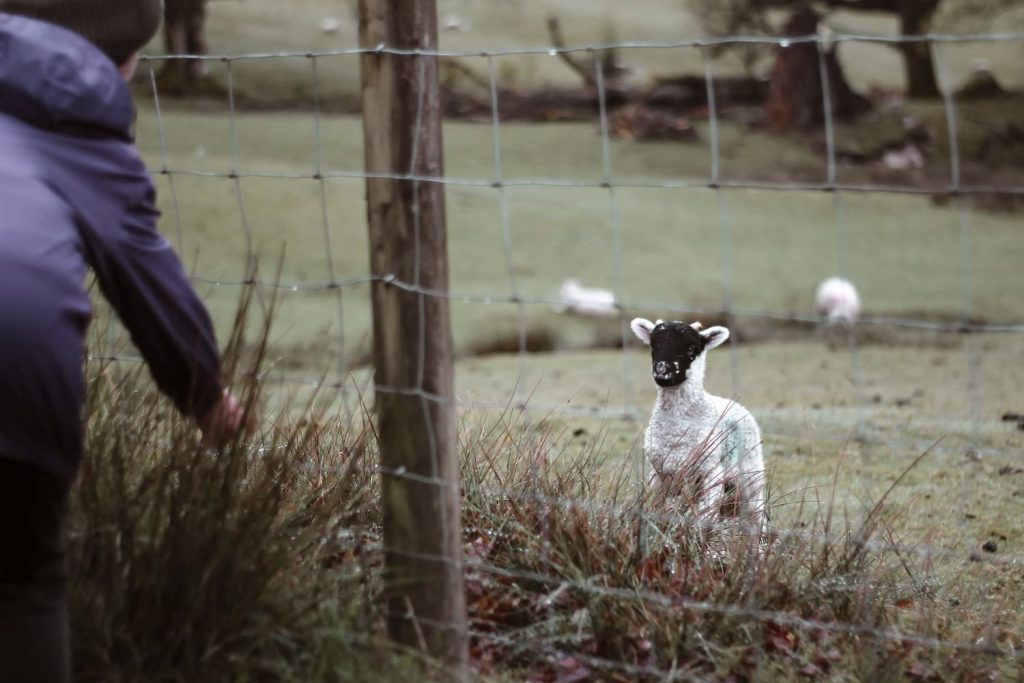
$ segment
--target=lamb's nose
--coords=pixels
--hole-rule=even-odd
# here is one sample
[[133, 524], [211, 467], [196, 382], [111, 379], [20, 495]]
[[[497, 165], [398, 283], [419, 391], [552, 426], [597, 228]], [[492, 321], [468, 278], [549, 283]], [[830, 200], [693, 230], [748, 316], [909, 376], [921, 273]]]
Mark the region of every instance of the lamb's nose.
[[655, 366], [655, 372], [660, 375], [666, 374], [669, 369], [669, 364], [664, 361], [658, 361]]

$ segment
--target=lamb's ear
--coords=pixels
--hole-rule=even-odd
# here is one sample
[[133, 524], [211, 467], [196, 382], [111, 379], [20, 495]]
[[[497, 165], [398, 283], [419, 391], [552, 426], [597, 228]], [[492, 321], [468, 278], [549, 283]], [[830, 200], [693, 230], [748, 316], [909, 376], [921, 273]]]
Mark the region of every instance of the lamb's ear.
[[634, 334], [644, 343], [649, 345], [650, 341], [651, 333], [656, 324], [644, 318], [634, 318], [630, 324], [630, 327]]
[[714, 326], [699, 332], [700, 336], [704, 339], [706, 349], [712, 349], [724, 343], [729, 337], [730, 333], [726, 327], [718, 326]]

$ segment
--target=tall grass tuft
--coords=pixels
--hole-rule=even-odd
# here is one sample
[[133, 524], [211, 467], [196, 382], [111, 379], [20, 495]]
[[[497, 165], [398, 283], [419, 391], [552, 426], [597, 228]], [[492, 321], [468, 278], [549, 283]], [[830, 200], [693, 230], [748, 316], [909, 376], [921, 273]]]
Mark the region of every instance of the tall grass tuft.
[[401, 665], [379, 644], [379, 621], [372, 607], [377, 587], [373, 538], [378, 514], [367, 419], [328, 419], [313, 401], [260, 421], [260, 374], [273, 307], [259, 326], [256, 344], [244, 345], [243, 332], [249, 325], [254, 294], [250, 289], [243, 298], [225, 356], [225, 371], [252, 418], [241, 436], [217, 448], [204, 444], [196, 429], [155, 392], [140, 370], [96, 360], [88, 363], [87, 455], [68, 506], [68, 546], [74, 657], [78, 681], [372, 680]]
[[[558, 439], [506, 417], [496, 426], [467, 430], [464, 465], [466, 535], [469, 570], [467, 584], [475, 656], [484, 672], [512, 668], [531, 673], [530, 681], [595, 680], [795, 680], [802, 677], [842, 680], [948, 679], [981, 680], [1007, 662], [995, 652], [975, 652], [972, 645], [988, 642], [984, 623], [950, 632], [948, 606], [938, 602], [926, 578], [930, 569], [897, 549], [882, 499], [858, 521], [838, 520], [837, 495], [796, 515], [801, 533], [773, 533], [766, 539], [737, 525], [708, 525], [707, 516], [619, 476], [598, 489], [592, 473], [608, 469], [596, 445], [571, 455], [554, 447]], [[936, 642], [949, 639], [968, 645], [968, 651]]]

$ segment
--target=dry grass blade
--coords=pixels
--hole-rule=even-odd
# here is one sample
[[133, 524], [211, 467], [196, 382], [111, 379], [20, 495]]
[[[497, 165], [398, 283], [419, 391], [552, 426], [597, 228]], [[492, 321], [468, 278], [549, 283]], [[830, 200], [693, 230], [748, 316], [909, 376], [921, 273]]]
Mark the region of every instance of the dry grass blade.
[[[474, 651], [485, 669], [531, 672], [535, 681], [604, 680], [742, 679], [756, 675], [787, 681], [802, 676], [853, 672], [865, 679], [935, 670], [939, 660], [968, 678], [998, 670], [1001, 651], [975, 645], [971, 629], [962, 630], [959, 642], [942, 639], [944, 618], [928, 600], [914, 614], [916, 630], [903, 632], [911, 596], [921, 595], [926, 568], [913, 566], [911, 558], [888, 552], [874, 537], [882, 528], [891, 537], [880, 500], [857, 527], [835, 537], [808, 529], [807, 536], [783, 535], [764, 546], [749, 534], [732, 532], [728, 525], [708, 524], [698, 510], [678, 510], [674, 502], [621, 482], [617, 491], [597, 492], [589, 481], [600, 468], [595, 439], [578, 453], [560, 453], [555, 439], [503, 416], [500, 438], [475, 440], [465, 462], [465, 516], [468, 563], [467, 588], [474, 630]], [[810, 509], [818, 526], [833, 526], [835, 492], [823, 519]], [[607, 500], [628, 502], [609, 506]]]
[[[102, 362], [89, 367], [87, 459], [73, 493], [69, 518], [69, 566], [77, 679], [85, 681], [302, 680], [387, 680], [404, 665], [379, 638], [378, 615], [371, 609], [377, 586], [371, 567], [379, 551], [374, 540], [378, 508], [372, 484], [373, 445], [367, 421], [325, 414], [312, 405], [275, 414], [264, 429], [254, 418], [238, 438], [216, 449], [203, 445], [196, 430], [146, 383], [139, 367], [125, 374]], [[254, 417], [262, 404], [259, 368], [264, 361], [274, 306], [273, 296], [261, 302], [262, 319], [254, 320], [254, 298], [264, 294], [248, 287], [242, 297], [224, 358], [229, 381]], [[255, 328], [255, 343], [247, 343], [248, 331]]]

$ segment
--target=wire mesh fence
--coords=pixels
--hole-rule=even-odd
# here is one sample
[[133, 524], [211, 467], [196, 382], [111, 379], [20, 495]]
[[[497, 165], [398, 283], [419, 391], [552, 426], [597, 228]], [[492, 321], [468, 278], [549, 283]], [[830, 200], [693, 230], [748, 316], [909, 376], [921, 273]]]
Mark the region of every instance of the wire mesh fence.
[[[191, 120], [161, 94], [157, 72], [165, 56], [144, 59], [152, 101], [142, 107], [138, 133], [167, 206], [163, 227], [192, 267], [195, 285], [213, 298], [249, 284], [280, 291], [283, 305], [307, 297], [297, 314], [318, 324], [296, 324], [296, 336], [316, 335], [321, 348], [291, 360], [295, 336], [265, 381], [348, 393], [371, 382], [366, 371], [369, 287], [386, 285], [428, 299], [447, 299], [474, 329], [511, 329], [498, 380], [458, 391], [457, 407], [466, 415], [522, 413], [531, 426], [554, 419], [603, 432], [621, 430], [627, 437], [607, 447], [632, 474], [630, 492], [642, 491], [648, 467], [638, 441], [653, 391], [646, 358], [631, 340], [627, 321], [635, 314], [720, 321], [742, 334], [727, 350], [728, 366], [711, 366], [719, 392], [742, 399], [762, 424], [769, 470], [803, 443], [828, 444], [830, 457], [852, 449], [860, 455], [860, 494], [877, 495], [880, 460], [894, 460], [893, 477], [925, 451], [956, 470], [971, 450], [1013, 465], [1020, 459], [1019, 442], [982, 433], [994, 407], [986, 398], [987, 382], [1020, 382], [1018, 370], [1002, 364], [1020, 356], [1024, 319], [1000, 309], [999, 288], [1019, 299], [1020, 284], [978, 269], [976, 253], [1012, 245], [996, 240], [973, 208], [973, 196], [1022, 196], [1024, 185], [964, 174], [958, 107], [942, 48], [956, 43], [1024, 43], [1024, 34], [902, 36], [839, 34], [825, 36], [751, 37], [470, 51], [401, 50], [387, 45], [326, 51], [173, 58], [205, 60], [224, 72], [224, 102], [213, 107], [217, 125], [201, 134], [186, 131]], [[340, 135], [362, 132], [323, 112], [324, 64], [380, 53], [416, 61], [457, 59], [482, 66], [490, 112], [469, 152], [476, 160], [441, 176], [416, 174], [415, 168], [366, 173], [361, 156], [340, 160], [330, 151]], [[924, 42], [931, 48], [941, 87], [948, 175], [913, 184], [848, 178], [840, 150], [840, 123], [834, 120], [825, 51], [836, 44]], [[744, 41], [778, 48], [815, 44], [822, 83], [821, 177], [745, 176], [723, 153], [723, 104], [718, 100], [712, 47]], [[609, 51], [696, 50], [701, 56], [706, 94], [706, 174], [639, 169], [612, 130], [605, 57]], [[812, 290], [819, 274], [837, 274], [859, 284], [881, 272], [863, 265], [887, 249], [886, 238], [901, 231], [899, 214], [886, 225], [865, 224], [890, 211], [915, 211], [905, 203], [870, 212], [870, 203], [890, 195], [940, 197], [952, 204], [944, 218], [940, 287], [902, 306], [900, 292], [886, 294], [890, 305], [876, 308], [868, 295], [865, 314], [820, 370], [793, 374], [787, 366], [810, 344], [821, 346], [820, 319], [781, 271], [804, 272], [801, 295]], [[484, 274], [464, 278], [458, 250], [452, 249], [452, 288], [433, 289], [386, 272], [371, 272], [340, 252], [367, 248], [359, 184], [376, 177], [464, 192], [449, 215], [472, 203], [491, 206], [486, 225], [460, 226], [459, 240], [477, 241], [492, 253], [465, 250]], [[842, 634], [928, 649], [1004, 657], [1009, 651], [993, 639], [959, 641], [914, 630], [913, 624], [881, 627], [842, 618], [810, 618], [784, 609], [759, 609], [750, 596], [698, 597], [663, 590], [671, 581], [627, 588], [605, 576], [563, 572], [497, 561], [488, 552], [472, 553], [457, 568], [472, 580], [531, 584], [554, 605], [566, 591], [592, 599], [718, 615], [807, 633]], [[531, 140], [522, 123], [503, 121], [500, 61], [522, 55], [556, 58], [567, 53], [593, 62], [596, 125], [586, 130], [597, 150], [585, 156], [595, 167], [583, 176], [559, 173], [562, 166], [542, 153], [525, 161], [508, 139]], [[312, 100], [281, 124], [304, 127], [306, 159], [245, 158], [246, 145], [267, 134], [244, 129], [256, 115], [237, 106], [234, 73], [255, 60], [306, 60]], [[533, 340], [539, 316], [549, 326], [561, 324], [551, 308], [566, 303], [553, 291], [581, 257], [541, 258], [538, 253], [561, 248], [584, 252], [584, 268], [614, 293], [615, 307], [602, 349], [584, 362], [589, 370], [560, 388], [559, 360], [576, 350], [538, 353]], [[571, 496], [567, 490], [522, 490], [485, 479], [463, 482], [464, 495], [556, 516], [559, 510], [583, 511], [598, 521], [637, 519], [636, 547], [658, 547], [658, 529], [680, 519], [643, 502], [642, 492], [627, 502], [595, 492]], [[954, 390], [963, 398], [895, 420], [878, 409], [879, 377], [893, 371], [873, 345], [872, 330], [925, 352], [941, 348], [944, 363], [959, 363], [955, 378], [934, 386], [915, 379], [930, 392]], [[775, 524], [772, 538], [828, 547], [837, 541], [901, 558], [915, 555], [930, 564], [967, 559], [964, 548], [977, 548], [987, 531], [970, 527], [968, 507], [981, 494], [978, 476], [959, 476], [957, 542], [918, 542]], [[503, 629], [473, 620], [468, 637], [510, 648], [534, 648], [558, 662], [569, 653], [590, 668], [637, 677], [702, 677], [656, 655], [617, 657], [539, 633]], [[272, 237], [286, 243], [300, 230], [324, 259], [314, 270], [285, 268], [280, 278], [254, 277], [253, 262]], [[585, 194], [580, 221], [604, 220], [558, 240], [524, 245], [539, 233], [520, 229], [549, 210], [569, 213]], [[821, 406], [775, 404], [746, 378], [778, 384], [824, 384], [815, 400], [838, 408], [814, 418]], [[754, 230], [780, 231], [805, 205], [820, 225], [808, 232], [779, 238], [777, 250], [752, 255], [747, 241]], [[660, 214], [666, 225], [639, 227], [637, 205], [664, 201], [671, 211], [700, 201], [700, 230], [685, 235], [678, 227], [688, 218]], [[666, 261], [644, 256], [676, 252], [680, 270], [700, 270], [699, 292], [656, 285]], [[779, 352], [745, 353], [742, 331], [749, 325], [779, 325]], [[794, 239], [819, 239], [814, 265], [787, 263]], [[971, 560], [1019, 572], [1024, 554], [971, 553]], [[753, 297], [766, 273], [785, 281], [789, 297]], [[373, 390], [417, 397], [426, 405], [447, 400], [420, 385]], [[381, 474], [441, 487], [452, 485], [442, 478], [381, 467]], [[287, 183], [290, 200], [308, 208], [268, 205], [260, 193]], [[912, 282], [913, 275], [876, 286], [865, 281], [867, 293]], [[887, 389], [910, 392], [907, 375], [898, 373]], [[216, 202], [190, 207], [199, 191], [218, 193]], [[745, 272], [752, 260], [780, 263], [779, 268]], [[406, 346], [422, 366], [430, 361], [414, 341]], [[467, 354], [455, 377], [484, 361]], [[534, 259], [551, 271], [526, 279]], [[336, 192], [357, 207], [339, 208]], [[989, 359], [993, 338], [1000, 345], [998, 357]], [[687, 280], [676, 272], [666, 279], [675, 285]], [[221, 150], [215, 164], [204, 145]], [[232, 222], [239, 235], [224, 234]], [[918, 245], [924, 259], [931, 245]]]

